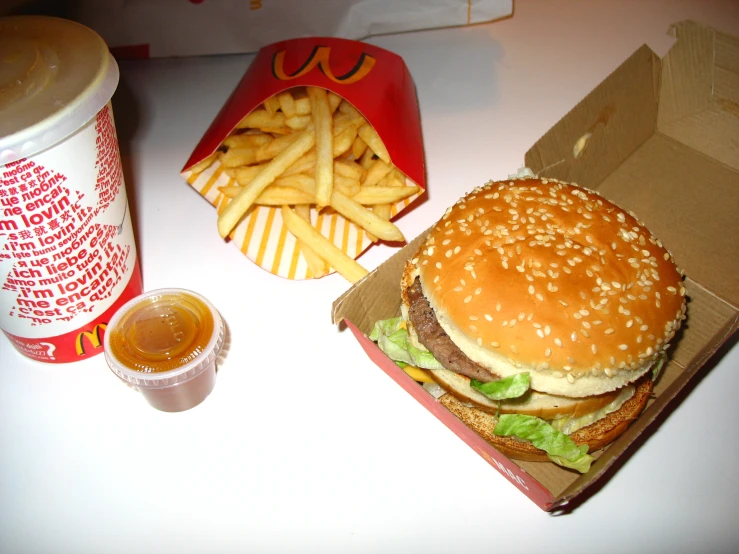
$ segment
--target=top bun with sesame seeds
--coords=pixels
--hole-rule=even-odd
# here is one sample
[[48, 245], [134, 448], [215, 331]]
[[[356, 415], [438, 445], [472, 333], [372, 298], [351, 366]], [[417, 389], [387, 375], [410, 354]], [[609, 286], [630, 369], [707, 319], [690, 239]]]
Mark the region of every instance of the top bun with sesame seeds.
[[[636, 217], [590, 190], [552, 179], [527, 178], [488, 183], [459, 200], [431, 230], [415, 257], [409, 262], [403, 277], [403, 312], [414, 340], [426, 347], [450, 370], [444, 359], [460, 360], [460, 353], [444, 351], [450, 341], [472, 365], [488, 372], [488, 379], [461, 372], [485, 382], [529, 371], [531, 389], [546, 394], [580, 398], [612, 392], [640, 378], [660, 359], [684, 319], [686, 303], [682, 275], [669, 252]], [[425, 318], [431, 311], [443, 332], [420, 329], [419, 316], [413, 319], [414, 283], [427, 302]], [[447, 342], [439, 346], [433, 337], [445, 334]]]

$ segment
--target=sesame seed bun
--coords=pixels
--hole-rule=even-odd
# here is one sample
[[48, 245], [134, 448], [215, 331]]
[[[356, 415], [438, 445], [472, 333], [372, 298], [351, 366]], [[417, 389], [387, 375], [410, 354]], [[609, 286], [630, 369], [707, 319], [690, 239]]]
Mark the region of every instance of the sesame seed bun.
[[588, 189], [555, 180], [532, 178], [488, 183], [458, 201], [433, 228], [403, 275], [403, 314], [407, 315], [407, 288], [417, 277], [442, 329], [468, 358], [500, 377], [530, 371], [532, 389], [543, 393], [579, 398], [608, 393], [642, 377], [663, 353], [685, 316], [685, 292], [681, 273], [669, 252], [637, 218]]

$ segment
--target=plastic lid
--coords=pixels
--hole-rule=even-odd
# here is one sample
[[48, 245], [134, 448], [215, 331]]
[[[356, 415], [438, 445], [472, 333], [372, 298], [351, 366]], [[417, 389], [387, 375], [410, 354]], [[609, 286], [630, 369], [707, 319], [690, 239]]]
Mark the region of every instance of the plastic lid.
[[85, 26], [64, 19], [41, 16], [16, 16], [0, 18], [0, 165], [4, 165], [25, 157], [31, 156], [59, 142], [90, 121], [111, 98], [118, 84], [119, 73], [117, 65], [101, 37]]
[[158, 289], [141, 295], [124, 304], [115, 314], [108, 324], [104, 339], [104, 349], [106, 361], [113, 372], [124, 381], [140, 389], [163, 388], [190, 381], [206, 370], [213, 368], [224, 340], [224, 325], [218, 312], [209, 301], [197, 293], [183, 289]]

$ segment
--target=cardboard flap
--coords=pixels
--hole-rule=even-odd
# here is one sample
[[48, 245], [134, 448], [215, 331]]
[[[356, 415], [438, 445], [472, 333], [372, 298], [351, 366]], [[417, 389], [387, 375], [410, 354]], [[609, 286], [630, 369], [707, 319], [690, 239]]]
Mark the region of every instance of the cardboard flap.
[[739, 170], [739, 156], [736, 151], [739, 140], [739, 40], [693, 21], [683, 21], [672, 26], [668, 32], [678, 40], [662, 61], [662, 67], [658, 131], [733, 169]]
[[648, 46], [643, 46], [614, 71], [543, 136], [525, 155], [525, 164], [540, 176], [557, 178], [593, 189], [627, 157], [655, 132], [656, 126], [660, 60]]

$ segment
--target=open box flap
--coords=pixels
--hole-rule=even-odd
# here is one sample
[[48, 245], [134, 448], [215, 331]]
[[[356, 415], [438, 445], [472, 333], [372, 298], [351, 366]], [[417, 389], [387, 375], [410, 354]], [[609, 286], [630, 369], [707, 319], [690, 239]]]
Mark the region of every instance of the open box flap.
[[587, 184], [588, 188], [597, 189], [600, 182], [648, 139], [655, 131], [657, 118], [660, 58], [644, 45], [615, 70], [532, 146], [525, 156], [525, 165], [542, 177], [552, 177], [570, 182]]
[[683, 21], [672, 26], [668, 33], [677, 38], [677, 42], [663, 59], [658, 124], [660, 132], [714, 160], [735, 170], [739, 170], [739, 39], [691, 21]]

